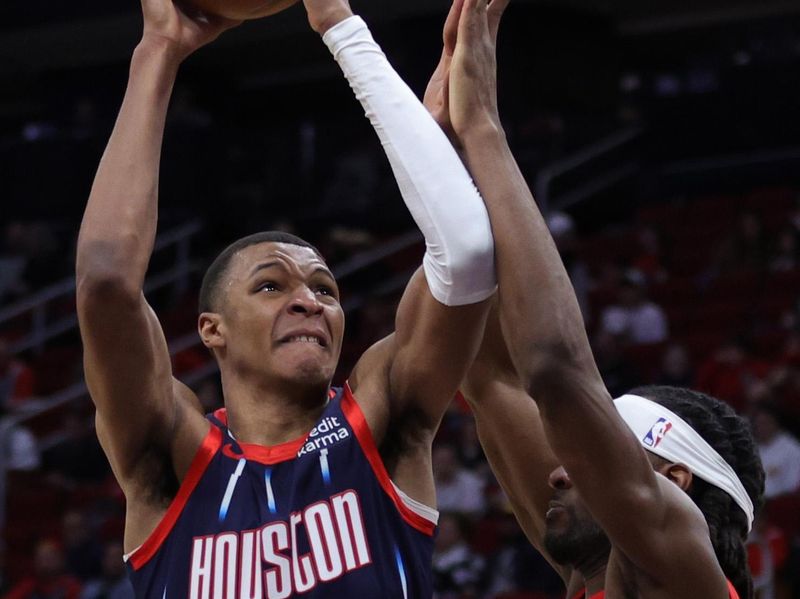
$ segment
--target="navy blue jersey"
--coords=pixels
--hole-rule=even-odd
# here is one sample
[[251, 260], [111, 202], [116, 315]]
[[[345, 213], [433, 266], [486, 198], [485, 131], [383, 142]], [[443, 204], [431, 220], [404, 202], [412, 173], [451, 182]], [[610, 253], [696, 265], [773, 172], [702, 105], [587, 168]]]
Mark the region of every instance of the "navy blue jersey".
[[364, 416], [348, 388], [331, 391], [331, 399], [318, 423], [307, 436], [278, 446], [267, 447], [237, 442], [227, 429], [224, 409], [208, 417], [212, 424], [165, 516], [148, 539], [128, 559], [129, 573], [139, 599], [275, 599], [301, 595], [313, 598], [348, 597], [354, 599], [391, 598], [431, 598], [431, 562], [436, 513], [402, 494], [393, 484], [381, 460]]

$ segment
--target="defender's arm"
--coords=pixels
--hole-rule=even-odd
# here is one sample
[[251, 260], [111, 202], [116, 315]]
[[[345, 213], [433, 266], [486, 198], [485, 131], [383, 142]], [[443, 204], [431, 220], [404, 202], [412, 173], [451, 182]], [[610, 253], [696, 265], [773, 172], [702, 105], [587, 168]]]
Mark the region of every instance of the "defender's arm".
[[548, 483], [549, 474], [559, 465], [547, 441], [538, 407], [527, 394], [509, 356], [500, 326], [497, 301], [495, 301], [489, 315], [481, 348], [463, 384], [462, 391], [474, 414], [480, 441], [495, 476], [509, 498], [518, 521], [530, 542], [546, 557], [567, 583], [572, 569], [554, 563], [548, 556], [543, 543], [545, 532], [545, 516], [552, 493]]
[[525, 390], [539, 405], [549, 443], [571, 477], [585, 503], [612, 540], [637, 565], [665, 585], [681, 591], [681, 596], [714, 596], [721, 587], [708, 573], [716, 561], [706, 534], [686, 524], [695, 522], [697, 514], [687, 495], [680, 496], [660, 483], [641, 446], [617, 413], [595, 365], [575, 295], [552, 238], [508, 146], [497, 112], [495, 62], [492, 26], [507, 1], [465, 0], [450, 83], [451, 113], [454, 129], [462, 142], [469, 167], [487, 203], [496, 241], [501, 322], [510, 353]]

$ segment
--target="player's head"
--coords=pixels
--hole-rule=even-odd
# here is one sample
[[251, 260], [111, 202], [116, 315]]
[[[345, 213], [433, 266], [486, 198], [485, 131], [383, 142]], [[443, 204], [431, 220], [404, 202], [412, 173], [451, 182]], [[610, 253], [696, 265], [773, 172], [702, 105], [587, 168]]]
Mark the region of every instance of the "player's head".
[[277, 386], [283, 383], [313, 388], [327, 386], [334, 373], [339, 357], [344, 327], [344, 317], [335, 280], [317, 249], [296, 236], [281, 232], [263, 232], [240, 239], [221, 252], [206, 272], [202, 285], [199, 300], [200, 315], [198, 325], [204, 344], [213, 351], [225, 374]]
[[[763, 502], [764, 482], [764, 473], [759, 454], [747, 421], [736, 414], [730, 406], [705, 394], [683, 388], [663, 386], [648, 386], [632, 390], [631, 394], [651, 400], [677, 415], [707, 442], [732, 469], [756, 512]], [[695, 474], [692, 478], [687, 492], [704, 515], [709, 527], [710, 537], [718, 559], [723, 570], [743, 599], [752, 596], [752, 583], [748, 570], [745, 543], [749, 530], [748, 516], [731, 494]], [[670, 467], [670, 461], [647, 451], [655, 468], [659, 470]]]
[[548, 482], [553, 491], [553, 496], [550, 502], [545, 517], [544, 547], [552, 559], [558, 564], [570, 566], [588, 576], [607, 562], [611, 544], [605, 533], [589, 512], [577, 491], [573, 486], [568, 474], [563, 467], [559, 467], [550, 474]]

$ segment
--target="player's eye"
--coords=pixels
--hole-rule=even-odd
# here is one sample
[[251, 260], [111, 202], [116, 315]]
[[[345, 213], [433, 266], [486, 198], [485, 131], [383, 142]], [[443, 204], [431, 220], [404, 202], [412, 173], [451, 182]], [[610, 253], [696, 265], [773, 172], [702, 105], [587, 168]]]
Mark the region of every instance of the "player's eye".
[[335, 297], [335, 291], [330, 287], [325, 285], [321, 285], [316, 287], [315, 292], [321, 295]]
[[262, 291], [271, 292], [279, 291], [279, 286], [275, 282], [271, 281], [267, 281], [260, 284], [257, 288], [258, 291]]

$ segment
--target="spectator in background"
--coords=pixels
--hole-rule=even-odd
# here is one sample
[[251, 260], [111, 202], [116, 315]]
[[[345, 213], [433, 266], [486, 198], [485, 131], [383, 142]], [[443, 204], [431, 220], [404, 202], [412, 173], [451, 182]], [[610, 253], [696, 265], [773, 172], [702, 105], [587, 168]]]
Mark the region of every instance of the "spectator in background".
[[704, 362], [699, 366], [696, 384], [697, 389], [727, 402], [739, 413], [746, 413], [748, 406], [748, 392], [753, 385], [766, 376], [769, 370], [769, 365], [755, 358], [752, 354], [749, 341], [746, 337], [739, 335], [731, 338], [721, 346]]
[[662, 357], [661, 370], [655, 384], [680, 387], [692, 387], [694, 382], [694, 374], [688, 353], [686, 349], [683, 345], [677, 343], [673, 343], [666, 348]]
[[444, 443], [439, 443], [433, 447], [432, 460], [438, 506], [439, 510], [457, 512], [475, 517], [481, 515], [486, 509], [484, 490], [485, 483], [481, 477], [465, 468], [458, 462], [456, 449], [452, 445]]
[[759, 451], [765, 471], [765, 498], [769, 500], [782, 495], [800, 491], [800, 442], [781, 428], [779, 412], [770, 403], [757, 403], [751, 415], [754, 437], [758, 444]]
[[662, 262], [663, 258], [662, 254], [660, 238], [656, 230], [651, 227], [643, 227], [637, 231], [637, 240], [639, 244], [639, 252], [632, 262], [632, 266], [637, 272], [641, 273], [648, 285], [661, 282], [669, 278]]
[[477, 427], [474, 419], [470, 416], [464, 416], [460, 421], [460, 425], [457, 429], [458, 433], [457, 446], [457, 455], [459, 463], [468, 469], [474, 472], [482, 471], [488, 468], [487, 461], [477, 433]]
[[590, 313], [589, 306], [589, 293], [591, 282], [588, 266], [580, 258], [578, 254], [578, 239], [576, 235], [574, 220], [567, 214], [563, 212], [554, 212], [547, 219], [547, 224], [569, 275], [572, 284], [585, 322], [589, 322]]
[[32, 369], [23, 362], [12, 355], [8, 343], [5, 339], [0, 338], [0, 405], [8, 409], [14, 409], [33, 395], [35, 379]]
[[626, 357], [621, 338], [607, 331], [601, 330], [594, 338], [593, 348], [596, 362], [607, 388], [614, 398], [624, 394], [630, 389], [642, 383], [641, 376], [634, 362]]
[[542, 556], [531, 544], [525, 536], [512, 513], [508, 512], [498, 522], [499, 548], [487, 555], [486, 582], [483, 596], [493, 598], [515, 593], [527, 592], [544, 593], [549, 597], [563, 598], [563, 581]]
[[86, 413], [84, 406], [74, 405], [63, 416], [60, 442], [46, 450], [43, 457], [44, 467], [50, 482], [66, 488], [71, 488], [81, 484], [99, 483], [109, 475], [109, 465], [94, 432], [94, 419]]
[[747, 542], [748, 562], [753, 580], [754, 597], [758, 599], [778, 599], [776, 585], [777, 573], [785, 566], [789, 553], [789, 544], [785, 534], [778, 528], [771, 524], [762, 512], [756, 518]]
[[84, 582], [101, 575], [102, 570], [103, 548], [94, 533], [93, 528], [87, 520], [85, 514], [78, 510], [70, 510], [65, 513], [62, 520], [62, 534], [66, 565], [69, 572]]
[[133, 588], [127, 576], [123, 559], [123, 546], [121, 541], [115, 540], [106, 544], [102, 560], [102, 576], [87, 583], [79, 599], [134, 599], [135, 595]]
[[76, 578], [66, 573], [64, 569], [64, 556], [61, 547], [53, 540], [47, 539], [39, 542], [36, 547], [34, 565], [34, 574], [22, 580], [5, 595], [3, 599], [79, 599], [81, 584]]
[[439, 520], [438, 531], [434, 547], [433, 560], [434, 599], [470, 599], [478, 597], [485, 567], [483, 559], [472, 551], [466, 542], [468, 522], [462, 515], [449, 512], [441, 512]]
[[668, 338], [668, 327], [666, 315], [661, 307], [647, 298], [645, 287], [646, 283], [642, 274], [638, 271], [631, 269], [626, 272], [620, 287], [617, 302], [605, 308], [601, 316], [601, 329], [605, 332], [621, 337], [628, 343], [636, 345], [661, 343]]
[[3, 444], [3, 459], [6, 470], [14, 472], [31, 472], [37, 470], [41, 464], [41, 458], [36, 438], [28, 429], [9, 418], [5, 407], [0, 404], [0, 440]]

